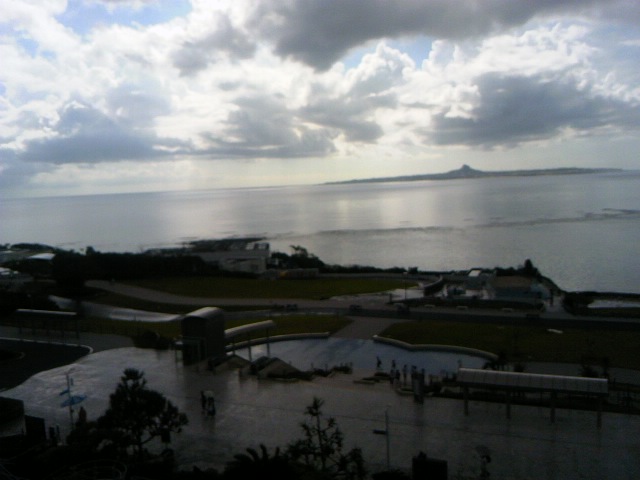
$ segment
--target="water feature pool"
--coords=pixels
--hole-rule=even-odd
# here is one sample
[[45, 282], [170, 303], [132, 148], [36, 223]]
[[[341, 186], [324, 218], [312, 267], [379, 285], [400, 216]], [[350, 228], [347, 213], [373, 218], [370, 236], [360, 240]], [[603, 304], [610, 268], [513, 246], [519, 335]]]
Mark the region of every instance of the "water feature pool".
[[[295, 340], [272, 342], [269, 346], [262, 344], [251, 347], [251, 354], [253, 359], [263, 356], [277, 357], [301, 370], [308, 370], [314, 368], [329, 368], [343, 364], [351, 364], [355, 370], [367, 370], [374, 371], [379, 357], [384, 371], [389, 371], [395, 359], [397, 368], [416, 366], [418, 370], [425, 369], [425, 373], [435, 375], [450, 375], [456, 372], [459, 366], [474, 368], [480, 368], [486, 363], [487, 359], [481, 357], [463, 353], [436, 351], [410, 351], [394, 346], [369, 340], [333, 338], [326, 339], [315, 339]], [[248, 348], [238, 348], [235, 354], [248, 359]]]

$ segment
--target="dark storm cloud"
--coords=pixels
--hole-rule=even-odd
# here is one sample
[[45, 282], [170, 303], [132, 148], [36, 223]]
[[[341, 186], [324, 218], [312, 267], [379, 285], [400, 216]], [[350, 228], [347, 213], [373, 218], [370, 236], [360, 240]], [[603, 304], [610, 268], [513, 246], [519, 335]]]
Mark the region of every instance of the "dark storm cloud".
[[256, 97], [239, 98], [234, 102], [238, 108], [230, 113], [226, 122], [227, 126], [222, 136], [206, 133], [202, 135], [213, 146], [200, 152], [217, 157], [292, 158], [325, 155], [335, 150], [332, 139], [334, 135], [329, 129], [312, 129], [297, 122], [296, 112], [288, 109], [278, 98]]
[[221, 55], [226, 55], [230, 58], [235, 59], [250, 58], [254, 53], [256, 46], [248, 34], [235, 27], [226, 15], [218, 14], [215, 21], [212, 25], [209, 33], [198, 40], [185, 42], [173, 56], [173, 65], [180, 70], [181, 75], [186, 76], [193, 75], [204, 69]]
[[175, 148], [179, 146], [170, 141], [163, 141], [150, 134], [139, 132], [127, 124], [121, 124], [96, 109], [77, 103], [72, 103], [61, 112], [59, 121], [51, 127], [57, 134], [49, 138], [27, 141], [26, 149], [17, 155], [23, 160], [57, 164], [72, 163], [90, 163], [131, 159], [146, 159], [165, 155], [158, 147]]
[[329, 0], [321, 1], [291, 0], [264, 0], [256, 10], [250, 23], [266, 38], [273, 42], [277, 54], [283, 57], [290, 57], [321, 70], [327, 69], [348, 51], [371, 40], [421, 35], [446, 39], [459, 39], [488, 34], [503, 29], [523, 24], [537, 15], [568, 12], [577, 13], [594, 11], [612, 16], [619, 15], [626, 9], [638, 16], [638, 2], [627, 0], [488, 0], [480, 2], [476, 0], [405, 0], [398, 2], [383, 0]]
[[470, 112], [472, 118], [451, 117], [446, 110], [433, 117], [433, 130], [427, 135], [430, 141], [443, 145], [468, 145], [489, 148], [500, 146], [514, 146], [526, 142], [552, 138], [566, 129], [582, 132], [597, 133], [598, 129], [609, 127], [620, 129], [640, 127], [640, 108], [636, 105], [626, 103], [614, 98], [599, 96], [579, 87], [573, 82], [565, 80], [552, 81], [541, 77], [517, 77], [494, 74], [488, 74], [481, 77], [478, 82], [480, 104]]

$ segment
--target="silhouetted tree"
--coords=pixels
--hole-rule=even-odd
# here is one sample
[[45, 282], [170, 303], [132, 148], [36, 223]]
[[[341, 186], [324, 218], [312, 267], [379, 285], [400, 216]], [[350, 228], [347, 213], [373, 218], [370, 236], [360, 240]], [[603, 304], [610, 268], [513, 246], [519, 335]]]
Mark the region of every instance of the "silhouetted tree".
[[60, 252], [52, 259], [52, 270], [53, 276], [59, 286], [70, 288], [82, 288], [86, 279], [91, 278], [91, 274], [84, 256], [77, 253], [67, 252]]
[[535, 267], [530, 259], [526, 259], [524, 263], [523, 270], [523, 274], [531, 277], [535, 277], [539, 276], [539, 272], [537, 268]]
[[294, 253], [290, 256], [290, 261], [293, 267], [298, 268], [321, 268], [325, 265], [323, 261], [319, 259], [316, 255], [309, 253], [307, 249], [301, 246], [291, 245], [291, 247]]
[[120, 382], [110, 397], [109, 408], [97, 421], [99, 428], [106, 429], [112, 433], [113, 441], [125, 451], [132, 447], [137, 456], [142, 456], [144, 451], [144, 445], [153, 439], [161, 435], [169, 435], [173, 432], [178, 433], [188, 422], [186, 415], [178, 410], [164, 395], [148, 388], [144, 373], [132, 368], [125, 370]]
[[289, 445], [287, 453], [291, 459], [316, 470], [320, 473], [335, 478], [343, 478], [348, 480], [363, 479], [366, 474], [362, 452], [358, 447], [347, 452], [343, 452], [344, 437], [334, 418], [323, 419], [322, 408], [324, 401], [314, 397], [312, 404], [306, 408], [305, 414], [310, 418], [307, 422], [301, 424], [304, 434], [304, 438], [296, 441]]

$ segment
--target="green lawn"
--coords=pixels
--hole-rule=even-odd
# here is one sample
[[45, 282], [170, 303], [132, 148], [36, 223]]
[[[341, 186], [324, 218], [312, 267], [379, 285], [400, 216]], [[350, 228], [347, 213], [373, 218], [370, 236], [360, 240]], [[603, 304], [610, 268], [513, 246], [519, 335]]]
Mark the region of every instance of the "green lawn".
[[589, 357], [594, 364], [600, 363], [603, 358], [609, 358], [610, 366], [640, 369], [640, 332], [629, 332], [598, 330], [563, 329], [561, 334], [549, 332], [546, 328], [540, 328], [524, 326], [503, 326], [499, 325], [424, 321], [426, 322], [407, 322], [393, 325], [380, 335], [414, 344], [433, 344], [454, 345], [478, 349], [494, 353], [505, 352], [510, 361], [530, 361], [580, 363], [583, 356]]
[[301, 299], [324, 299], [334, 296], [359, 294], [386, 291], [404, 287], [406, 283], [401, 280], [382, 280], [363, 278], [341, 279], [322, 279], [276, 280], [217, 277], [181, 277], [177, 278], [147, 279], [128, 283], [138, 286], [180, 295], [195, 297], [228, 298], [253, 298], [276, 299], [280, 298]]
[[[192, 277], [188, 278], [171, 278], [140, 280], [128, 284], [169, 293], [199, 298], [256, 298], [265, 300], [264, 306], [229, 306], [221, 304], [214, 305], [229, 311], [243, 311], [270, 308], [271, 304], [279, 298], [298, 299], [323, 299], [341, 295], [351, 295], [386, 291], [405, 287], [404, 282], [399, 280], [351, 279], [268, 280], [211, 277]], [[108, 292], [101, 292], [91, 301], [112, 306], [158, 312], [184, 314], [199, 308], [192, 305], [153, 302]]]

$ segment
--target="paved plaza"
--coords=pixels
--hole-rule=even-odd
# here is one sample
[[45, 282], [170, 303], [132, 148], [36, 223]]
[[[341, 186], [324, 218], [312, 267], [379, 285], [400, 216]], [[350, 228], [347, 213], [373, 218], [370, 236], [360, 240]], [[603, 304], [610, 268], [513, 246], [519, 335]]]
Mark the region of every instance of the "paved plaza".
[[[493, 479], [610, 479], [637, 478], [640, 473], [640, 417], [605, 413], [601, 430], [596, 428], [596, 412], [558, 409], [555, 423], [550, 423], [548, 408], [512, 406], [512, 420], [507, 420], [503, 403], [470, 402], [470, 416], [464, 416], [463, 401], [439, 398], [426, 398], [423, 404], [415, 403], [412, 397], [396, 393], [388, 383], [365, 385], [354, 381], [373, 373], [374, 368], [357, 368], [353, 374], [339, 374], [306, 382], [286, 383], [240, 375], [236, 369], [221, 367], [214, 373], [200, 365], [185, 367], [176, 358], [175, 352], [136, 349], [128, 346], [117, 348], [117, 337], [108, 337], [108, 345], [102, 345], [100, 336], [85, 336], [78, 340], [95, 342], [94, 352], [69, 365], [38, 373], [19, 386], [2, 392], [2, 396], [23, 399], [27, 414], [45, 418], [49, 424], [58, 424], [64, 434], [70, 426], [68, 409], [60, 407], [59, 393], [66, 387], [66, 374], [72, 375], [74, 392], [87, 395], [84, 405], [90, 419], [100, 416], [107, 407], [109, 394], [113, 391], [124, 369], [130, 366], [144, 371], [150, 387], [167, 395], [190, 419], [182, 434], [173, 435], [172, 444], [181, 468], [221, 468], [237, 453], [263, 444], [272, 449], [302, 437], [303, 412], [315, 396], [325, 401], [324, 414], [335, 418], [345, 437], [347, 448], [361, 447], [370, 471], [385, 469], [387, 460], [386, 438], [372, 431], [385, 428], [385, 409], [389, 415], [389, 461], [392, 468], [410, 469], [412, 457], [423, 451], [430, 457], [447, 460], [450, 478], [475, 478], [480, 470], [480, 458], [475, 450], [482, 445], [489, 449], [492, 459], [489, 470]], [[216, 398], [217, 416], [210, 418], [201, 413], [200, 390], [212, 390]], [[381, 360], [387, 365], [391, 360], [386, 349]]]

